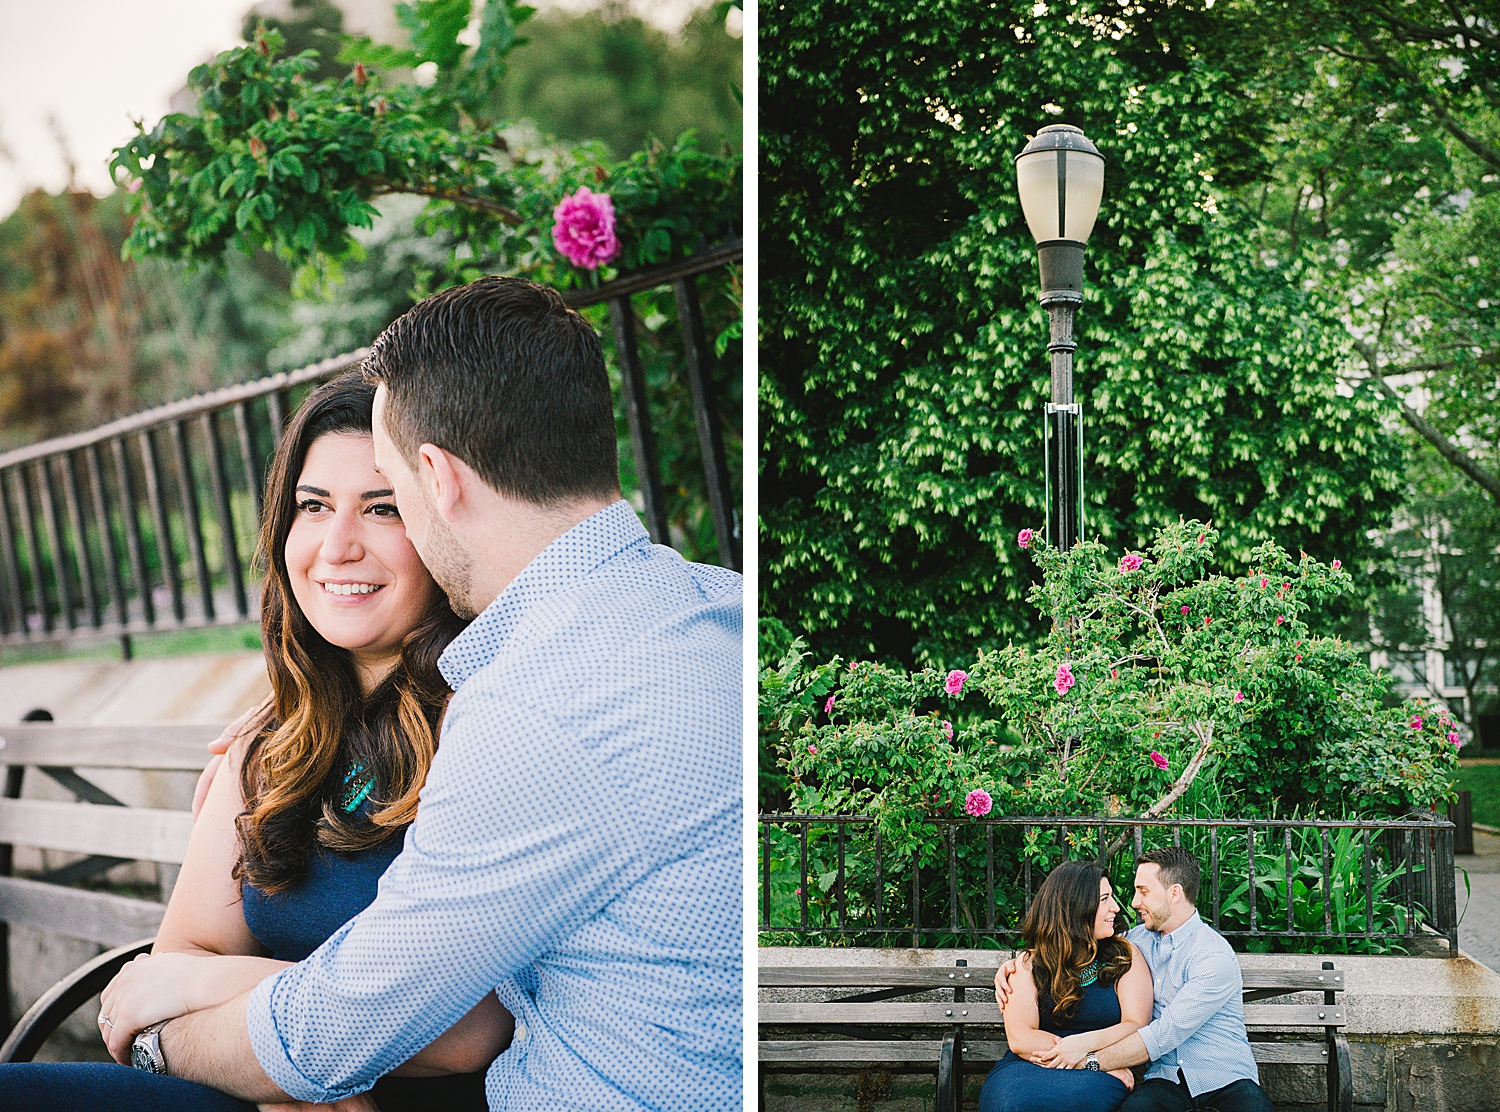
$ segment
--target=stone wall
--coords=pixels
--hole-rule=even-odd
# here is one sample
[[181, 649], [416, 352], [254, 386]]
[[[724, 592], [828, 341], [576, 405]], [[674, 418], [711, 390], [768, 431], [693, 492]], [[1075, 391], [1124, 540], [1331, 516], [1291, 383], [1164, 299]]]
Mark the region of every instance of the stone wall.
[[[1346, 971], [1346, 993], [1356, 1112], [1497, 1112], [1500, 1108], [1500, 975], [1460, 953], [1456, 956], [1386, 957], [1331, 955], [1240, 955], [1243, 968], [1319, 967], [1330, 958]], [[867, 1070], [820, 1074], [767, 1074], [765, 1112], [932, 1112], [935, 1093], [934, 1075]], [[1325, 1073], [1314, 1066], [1269, 1065], [1262, 1067], [1262, 1081], [1279, 1112], [1321, 1112], [1326, 1108]], [[839, 951], [840, 961], [872, 965], [951, 965], [955, 960], [994, 961], [995, 951], [850, 949]], [[818, 952], [803, 948], [761, 948], [760, 964], [789, 965], [818, 960]], [[964, 1107], [976, 1109], [983, 1076], [966, 1076]], [[993, 989], [971, 989], [968, 1000], [993, 1000]], [[1307, 1003], [1321, 1003], [1320, 993], [1301, 996]]]

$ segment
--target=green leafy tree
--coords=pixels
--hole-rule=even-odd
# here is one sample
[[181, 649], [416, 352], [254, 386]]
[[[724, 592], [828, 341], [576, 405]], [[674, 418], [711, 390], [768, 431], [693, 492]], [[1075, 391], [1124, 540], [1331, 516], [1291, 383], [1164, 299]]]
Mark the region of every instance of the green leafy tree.
[[1255, 248], [1257, 218], [1216, 175], [1240, 183], [1258, 172], [1253, 112], [1230, 78], [1183, 45], [1157, 50], [1161, 29], [1121, 20], [1110, 4], [859, 4], [828, 0], [767, 8], [760, 24], [762, 95], [761, 545], [763, 610], [810, 636], [819, 650], [905, 661], [945, 661], [1033, 629], [1024, 602], [1031, 580], [1010, 539], [1043, 519], [1042, 407], [1047, 395], [1046, 317], [1036, 302], [1036, 256], [1015, 197], [1013, 155], [1045, 123], [1074, 122], [1095, 140], [1107, 160], [1105, 204], [1089, 247], [1076, 388], [1085, 408], [1085, 535], [1134, 545], [1180, 515], [1213, 521], [1221, 533], [1221, 560], [1234, 567], [1271, 539], [1353, 564], [1370, 553], [1366, 531], [1388, 519], [1399, 489], [1403, 448], [1382, 430], [1374, 385], [1341, 390], [1335, 374], [1350, 352], [1335, 306], [1306, 285], [1309, 275], [1295, 265], [1269, 265]]
[[724, 144], [740, 149], [742, 124], [739, 97], [742, 42], [724, 29], [730, 3], [713, 3], [696, 9], [678, 34], [668, 35], [634, 15], [621, 0], [610, 0], [596, 9], [574, 13], [556, 9], [531, 20], [525, 27], [529, 48], [514, 55], [492, 98], [490, 111], [496, 118], [533, 120], [542, 131], [568, 141], [604, 139], [615, 157], [622, 157], [656, 139], [665, 139], [693, 129], [704, 149], [715, 150]]

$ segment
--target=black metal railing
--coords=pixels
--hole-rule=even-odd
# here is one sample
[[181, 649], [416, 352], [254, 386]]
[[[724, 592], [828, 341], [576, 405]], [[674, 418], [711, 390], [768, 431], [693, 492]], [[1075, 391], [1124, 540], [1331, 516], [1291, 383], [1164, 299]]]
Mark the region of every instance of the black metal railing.
[[[78, 636], [119, 635], [128, 656], [130, 633], [246, 622], [257, 618], [258, 602], [252, 569], [265, 470], [290, 411], [310, 387], [362, 362], [364, 349], [316, 364], [155, 408], [96, 428], [0, 454], [0, 645], [63, 640]], [[703, 469], [702, 486], [720, 563], [739, 570], [742, 550], [741, 523], [732, 485], [713, 371], [714, 352], [706, 337], [696, 277], [739, 262], [743, 247], [737, 239], [680, 262], [634, 273], [593, 289], [569, 291], [564, 298], [576, 308], [607, 304], [622, 413], [633, 452], [635, 489], [653, 542], [672, 544], [652, 403], [637, 342], [637, 299], [667, 286], [672, 292], [682, 343], [673, 360], [680, 366]]]
[[1172, 845], [1193, 851], [1204, 869], [1197, 905], [1205, 921], [1245, 948], [1366, 952], [1419, 949], [1445, 938], [1449, 954], [1458, 952], [1452, 823], [1426, 812], [1404, 820], [1140, 819], [1091, 817], [923, 818], [923, 826], [933, 833], [917, 842], [902, 834], [899, 852], [873, 816], [859, 815], [761, 814], [759, 821], [759, 931], [764, 942], [820, 944], [1020, 946], [1019, 924], [1045, 874], [1062, 859], [1102, 860], [1123, 908], [1131, 901], [1135, 857], [1147, 849]]

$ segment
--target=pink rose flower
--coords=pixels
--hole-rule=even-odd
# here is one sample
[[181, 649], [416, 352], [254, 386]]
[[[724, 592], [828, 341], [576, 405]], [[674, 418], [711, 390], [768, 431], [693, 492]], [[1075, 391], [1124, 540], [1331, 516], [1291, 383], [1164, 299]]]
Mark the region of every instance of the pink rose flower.
[[973, 817], [983, 817], [991, 812], [993, 805], [992, 797], [982, 789], [973, 789], [966, 797], [964, 807], [965, 813]]
[[1150, 760], [1157, 768], [1164, 771], [1168, 769], [1169, 763], [1165, 757], [1157, 751], [1153, 750], [1150, 754]]
[[825, 702], [825, 714], [831, 714], [836, 704], [836, 695], [830, 695]]
[[1446, 736], [1448, 741], [1458, 748], [1460, 744], [1460, 737], [1458, 733], [1450, 730]]
[[1262, 577], [1260, 581], [1260, 585], [1264, 590], [1268, 585], [1268, 578]]
[[945, 682], [945, 692], [951, 696], [959, 695], [962, 691], [964, 685], [968, 678], [968, 674], [961, 670], [952, 670], [947, 676]]
[[563, 198], [554, 209], [553, 242], [557, 250], [575, 266], [592, 270], [615, 259], [620, 254], [620, 245], [616, 235], [615, 214], [612, 200], [608, 194], [596, 193], [583, 185], [574, 193]]
[[954, 735], [953, 727], [951, 721], [943, 720], [941, 726], [946, 739], [951, 742]]
[[807, 748], [808, 752], [815, 755], [818, 751], [818, 747], [814, 744], [809, 744]]
[[1408, 724], [1410, 729], [1417, 730], [1422, 729], [1423, 721], [1421, 715], [1414, 715], [1410, 720]]
[[1238, 704], [1244, 701], [1244, 696], [1242, 692], [1236, 691], [1234, 694], [1232, 701], [1234, 704]]
[[1183, 604], [1180, 608], [1180, 612], [1184, 615], [1188, 614], [1190, 610], [1189, 606]]
[[1143, 563], [1143, 558], [1137, 554], [1130, 553], [1125, 555], [1121, 560], [1119, 565], [1122, 572], [1132, 572], [1139, 569]]
[[1071, 671], [1070, 664], [1063, 663], [1058, 666], [1053, 683], [1054, 688], [1059, 696], [1064, 696], [1074, 686], [1076, 681]]
[[1017, 542], [1019, 547], [1023, 549], [1029, 549], [1035, 536], [1033, 529], [1028, 528], [1021, 529], [1017, 536]]
[[1278, 616], [1274, 624], [1279, 625], [1283, 624], [1285, 620], [1284, 616]]

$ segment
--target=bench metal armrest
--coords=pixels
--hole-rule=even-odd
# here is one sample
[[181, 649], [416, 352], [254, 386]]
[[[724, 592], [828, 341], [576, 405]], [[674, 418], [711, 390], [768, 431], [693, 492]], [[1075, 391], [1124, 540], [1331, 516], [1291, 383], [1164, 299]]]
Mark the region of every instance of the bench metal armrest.
[[139, 955], [150, 952], [154, 939], [147, 938], [109, 951], [93, 959], [56, 984], [34, 1003], [12, 1030], [0, 1049], [0, 1063], [30, 1062], [46, 1039], [82, 1004], [102, 990], [123, 966]]

